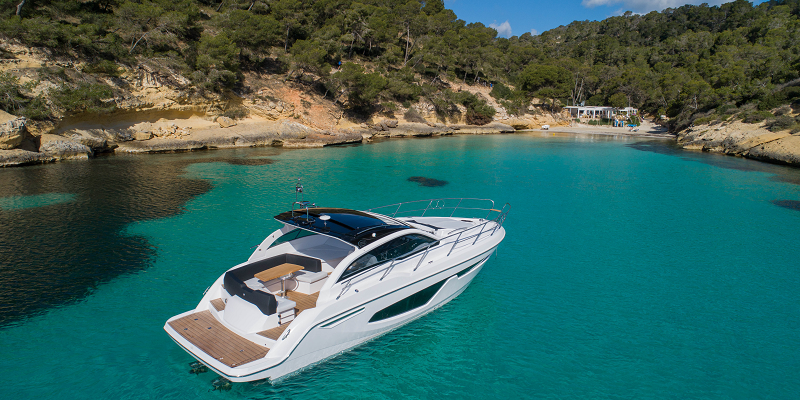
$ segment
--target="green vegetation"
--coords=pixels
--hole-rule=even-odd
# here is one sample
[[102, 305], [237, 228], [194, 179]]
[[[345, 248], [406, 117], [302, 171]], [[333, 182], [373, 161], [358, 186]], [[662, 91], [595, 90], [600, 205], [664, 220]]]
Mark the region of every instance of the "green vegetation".
[[26, 85], [20, 85], [19, 80], [15, 77], [7, 73], [0, 73], [0, 109], [15, 115], [24, 116], [36, 120], [47, 119], [50, 115], [45, 100], [40, 96], [34, 96], [26, 93], [31, 89], [33, 82]]
[[70, 113], [103, 113], [113, 111], [116, 107], [112, 97], [112, 91], [107, 85], [97, 84], [81, 83], [73, 87], [73, 86], [65, 84], [51, 93], [52, 101], [62, 109]]
[[[493, 84], [491, 95], [513, 115], [527, 112], [531, 100], [537, 97], [546, 109], [584, 102], [588, 105], [632, 106], [657, 115], [667, 115], [674, 130], [689, 126], [699, 118], [723, 121], [733, 116], [750, 121], [767, 121], [777, 130], [789, 121], [769, 112], [781, 106], [800, 102], [800, 0], [773, 0], [756, 5], [740, 0], [718, 6], [689, 6], [641, 15], [629, 13], [599, 21], [577, 21], [534, 36], [528, 33], [506, 39], [496, 37], [496, 31], [479, 23], [464, 23], [439, 0], [261, 0], [81, 0], [38, 0], [25, 2], [17, 16], [18, 0], [0, 0], [0, 36], [16, 39], [28, 45], [46, 47], [57, 54], [85, 60], [83, 72], [114, 77], [120, 73], [118, 66], [133, 67], [142, 58], [156, 58], [193, 81], [199, 91], [244, 90], [244, 75], [249, 72], [286, 74], [286, 78], [302, 82], [356, 113], [367, 114], [391, 109], [386, 104], [398, 103], [407, 108], [421, 99], [431, 103], [442, 118], [454, 117], [460, 104], [467, 109], [466, 118], [473, 123], [487, 123], [495, 112], [482, 98], [452, 91], [450, 83]], [[107, 90], [62, 77], [65, 87], [51, 94], [52, 102], [69, 112], [93, 112], [108, 110], [106, 103], [89, 102], [85, 95], [106, 98]], [[40, 101], [16, 83], [3, 83], [1, 108], [32, 115]], [[68, 96], [66, 86], [76, 92]]]

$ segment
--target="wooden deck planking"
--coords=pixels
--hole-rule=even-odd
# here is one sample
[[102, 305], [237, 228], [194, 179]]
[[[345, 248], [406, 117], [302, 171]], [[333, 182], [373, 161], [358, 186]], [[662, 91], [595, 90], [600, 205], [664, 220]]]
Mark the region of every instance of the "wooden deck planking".
[[[319, 292], [308, 295], [298, 292], [290, 291], [286, 293], [288, 298], [296, 303], [295, 314], [295, 318], [303, 311], [308, 309], [315, 308], [317, 300], [319, 296]], [[274, 328], [259, 332], [258, 334], [273, 340], [277, 340], [287, 328], [291, 324], [287, 323]]]
[[201, 311], [176, 320], [169, 323], [172, 328], [197, 347], [215, 359], [231, 367], [239, 366], [264, 357], [269, 349], [245, 339], [226, 328], [212, 316], [209, 311]]
[[268, 338], [277, 341], [290, 324], [286, 323], [275, 328], [270, 329], [263, 331], [257, 333], [260, 335]]
[[225, 308], [225, 302], [220, 298], [216, 299], [214, 299], [210, 301], [211, 303], [217, 311], [223, 311]]
[[319, 292], [308, 295], [301, 293], [293, 291], [287, 291], [287, 297], [291, 300], [296, 302], [296, 314], [298, 314], [306, 309], [310, 309], [316, 307], [316, 303], [319, 296]]

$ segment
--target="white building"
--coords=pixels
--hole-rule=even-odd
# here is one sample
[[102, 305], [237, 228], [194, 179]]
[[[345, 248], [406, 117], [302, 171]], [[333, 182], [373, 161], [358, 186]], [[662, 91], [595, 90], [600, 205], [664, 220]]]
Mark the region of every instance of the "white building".
[[612, 119], [616, 116], [630, 117], [631, 116], [638, 115], [638, 109], [631, 107], [619, 108], [604, 106], [568, 106], [564, 107], [569, 111], [572, 118], [584, 118], [599, 119], [601, 118]]

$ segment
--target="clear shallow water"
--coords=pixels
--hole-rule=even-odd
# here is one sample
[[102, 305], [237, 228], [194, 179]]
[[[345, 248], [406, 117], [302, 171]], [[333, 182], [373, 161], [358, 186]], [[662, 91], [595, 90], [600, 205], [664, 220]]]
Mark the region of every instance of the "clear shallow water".
[[[800, 390], [800, 278], [798, 267], [800, 212], [773, 204], [775, 200], [800, 201], [799, 171], [735, 158], [679, 151], [661, 142], [620, 140], [605, 137], [512, 135], [388, 141], [365, 146], [289, 151], [254, 149], [137, 157], [114, 157], [82, 163], [0, 170], [0, 197], [50, 193], [75, 193], [75, 201], [0, 213], [0, 228], [1, 240], [3, 325], [0, 329], [0, 398], [396, 398], [400, 397], [505, 398], [794, 398]], [[486, 197], [512, 204], [506, 238], [499, 251], [463, 295], [426, 317], [337, 358], [275, 384], [235, 384], [230, 392], [209, 392], [214, 374], [189, 375], [189, 356], [172, 343], [162, 328], [166, 318], [195, 306], [207, 286], [226, 268], [247, 258], [251, 247], [279, 225], [270, 218], [290, 205], [297, 176], [303, 176], [309, 198], [321, 205], [364, 208], [408, 200], [441, 197]], [[51, 287], [70, 294], [26, 308], [26, 297], [51, 299]], [[448, 182], [442, 186], [424, 186], [409, 177], [424, 177]], [[41, 249], [42, 240], [58, 250]], [[39, 266], [35, 273], [18, 271]], [[59, 281], [73, 273], [77, 279]]]

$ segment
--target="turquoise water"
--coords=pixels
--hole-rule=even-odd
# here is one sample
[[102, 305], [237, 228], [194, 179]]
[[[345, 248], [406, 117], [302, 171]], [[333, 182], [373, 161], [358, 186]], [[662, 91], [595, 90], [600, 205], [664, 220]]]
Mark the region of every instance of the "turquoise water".
[[[678, 151], [663, 142], [625, 140], [596, 136], [509, 135], [386, 141], [370, 145], [290, 151], [254, 149], [133, 157], [110, 157], [78, 163], [0, 170], [0, 197], [53, 193], [76, 193], [74, 201], [0, 212], [0, 235], [18, 238], [0, 242], [5, 312], [0, 334], [0, 398], [432, 398], [615, 398], [792, 399], [800, 392], [800, 276], [798, 269], [800, 212], [772, 202], [800, 200], [799, 171], [736, 158]], [[279, 225], [270, 218], [290, 206], [296, 177], [303, 176], [307, 197], [323, 206], [367, 208], [401, 201], [441, 197], [483, 197], [511, 203], [506, 238], [499, 251], [462, 295], [428, 316], [332, 360], [276, 383], [234, 384], [230, 392], [211, 391], [214, 373], [189, 374], [190, 357], [173, 343], [162, 329], [166, 318], [195, 306], [207, 286], [228, 267], [246, 259], [254, 246]], [[53, 247], [60, 240], [92, 249], [89, 254], [68, 258], [79, 249], [60, 248], [57, 256], [38, 245], [51, 230], [67, 232], [49, 242]], [[49, 287], [60, 284], [79, 294], [25, 309], [26, 297], [48, 298]], [[93, 274], [62, 282], [60, 277], [94, 261]], [[53, 175], [57, 178], [34, 193], [23, 182]], [[444, 186], [424, 187], [408, 177], [423, 177], [447, 182]], [[11, 257], [23, 248], [34, 248], [25, 259]], [[17, 270], [45, 265], [36, 275]], [[17, 234], [24, 229], [39, 229], [37, 236]], [[46, 273], [55, 264], [64, 265], [59, 274]], [[115, 208], [100, 208], [113, 201]]]

